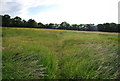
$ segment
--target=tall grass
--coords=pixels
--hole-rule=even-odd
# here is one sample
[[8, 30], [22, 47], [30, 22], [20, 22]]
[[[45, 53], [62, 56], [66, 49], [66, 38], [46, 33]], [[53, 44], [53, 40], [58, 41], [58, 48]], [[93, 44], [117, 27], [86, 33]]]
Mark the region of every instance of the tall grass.
[[70, 31], [63, 31], [61, 30], [57, 31], [47, 29], [43, 30], [39, 29], [25, 29], [7, 28], [3, 28], [3, 44], [2, 48], [3, 52], [2, 56], [3, 58], [3, 79], [24, 79], [22, 78], [29, 79], [80, 79], [115, 79], [119, 78], [120, 73], [119, 72], [119, 68], [120, 64], [118, 62], [119, 58], [118, 49], [118, 34], [104, 33], [99, 33]]

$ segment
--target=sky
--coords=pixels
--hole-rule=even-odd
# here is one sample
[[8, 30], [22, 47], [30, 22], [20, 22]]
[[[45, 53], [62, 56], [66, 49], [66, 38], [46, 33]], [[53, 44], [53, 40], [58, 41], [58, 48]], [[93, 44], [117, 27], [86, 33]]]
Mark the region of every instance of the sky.
[[60, 24], [61, 22], [65, 21], [71, 24], [100, 24], [108, 22], [111, 23], [111, 22], [118, 23], [118, 4], [119, 0], [1, 0], [0, 3], [1, 6], [0, 7], [0, 15], [8, 14], [13, 17], [18, 16], [25, 20], [32, 19], [36, 20], [37, 22], [41, 22], [45, 24], [48, 23], [56, 23]]

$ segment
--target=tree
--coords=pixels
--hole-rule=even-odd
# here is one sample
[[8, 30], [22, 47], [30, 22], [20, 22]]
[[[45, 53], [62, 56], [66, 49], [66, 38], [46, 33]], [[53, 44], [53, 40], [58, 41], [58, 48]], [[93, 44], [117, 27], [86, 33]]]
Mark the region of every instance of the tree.
[[58, 29], [62, 29], [71, 30], [75, 30], [90, 31], [96, 31], [111, 32], [120, 32], [119, 30], [120, 28], [120, 24], [112, 23], [108, 23], [98, 24], [97, 26], [93, 24], [81, 24], [77, 25], [79, 24], [74, 24], [70, 25], [69, 23], [65, 22], [65, 21], [60, 24], [49, 23], [44, 25], [44, 24], [40, 22], [38, 23], [33, 19], [29, 19], [28, 21], [24, 20], [21, 20], [23, 19], [17, 16], [14, 18], [12, 18], [7, 14], [3, 15], [0, 15], [0, 20], [2, 20], [2, 22], [0, 24], [2, 24], [2, 26], [9, 27], [9, 26], [13, 27], [17, 26], [15, 27], [30, 27], [28, 28], [33, 27], [47, 28]]
[[13, 22], [14, 26], [20, 27], [21, 25], [22, 27], [22, 21], [20, 20], [23, 20], [19, 17], [17, 15], [14, 19], [13, 17]]
[[110, 23], [110, 31], [113, 32], [118, 32], [118, 28], [117, 24], [113, 23]]
[[72, 24], [71, 28], [69, 29], [74, 30], [79, 30], [79, 26], [76, 24]]
[[55, 29], [58, 29], [59, 28], [59, 24], [55, 23], [54, 26]]
[[98, 24], [97, 26], [99, 31], [110, 32], [118, 32], [118, 25], [114, 23], [106, 23], [102, 24]]
[[98, 31], [104, 31], [105, 29], [104, 25], [103, 24], [99, 24], [97, 25]]
[[87, 25], [84, 24], [80, 24], [79, 26], [79, 30], [84, 31], [86, 31], [86, 27], [85, 26]]
[[0, 28], [2, 25], [2, 15], [0, 15]]
[[59, 29], [69, 29], [70, 25], [70, 24], [66, 22], [62, 22], [60, 25]]
[[54, 29], [54, 25], [55, 24], [51, 23], [48, 25], [48, 28], [52, 29], [50, 28]]
[[40, 21], [38, 24], [38, 27], [43, 28], [46, 26], [42, 23]]
[[27, 21], [26, 20], [22, 20], [22, 27], [26, 27], [27, 25]]
[[6, 14], [3, 16], [2, 17], [2, 26], [6, 26], [4, 27], [10, 26], [10, 16]]
[[86, 30], [89, 31], [93, 31], [94, 29], [94, 24], [86, 24]]
[[120, 34], [120, 24], [116, 24], [117, 26], [116, 30], [117, 28], [117, 32], [119, 32]]
[[110, 31], [110, 27], [109, 29], [110, 25], [111, 24], [107, 23], [102, 24], [104, 25], [104, 31], [106, 32]]
[[38, 25], [36, 21], [32, 19], [29, 19], [27, 22], [27, 27], [37, 27]]

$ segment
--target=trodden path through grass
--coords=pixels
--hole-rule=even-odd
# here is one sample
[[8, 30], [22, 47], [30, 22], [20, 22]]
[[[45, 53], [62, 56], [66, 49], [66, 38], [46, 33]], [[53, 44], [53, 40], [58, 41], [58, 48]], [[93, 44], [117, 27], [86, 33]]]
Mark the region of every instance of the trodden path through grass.
[[120, 65], [119, 63], [120, 59], [118, 51], [118, 34], [116, 33], [92, 32], [77, 31], [61, 30], [48, 29], [20, 28], [3, 28], [2, 38], [3, 44], [2, 48], [3, 54], [2, 52], [3, 72], [3, 79], [100, 79], [115, 79], [119, 78], [120, 73], [119, 70]]

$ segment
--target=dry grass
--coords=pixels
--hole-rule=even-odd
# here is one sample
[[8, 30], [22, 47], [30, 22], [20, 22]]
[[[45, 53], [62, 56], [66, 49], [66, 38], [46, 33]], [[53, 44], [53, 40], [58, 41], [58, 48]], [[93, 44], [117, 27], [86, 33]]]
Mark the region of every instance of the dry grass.
[[3, 78], [6, 79], [82, 79], [111, 79], [115, 79], [119, 77], [118, 67], [116, 66], [120, 66], [118, 62], [119, 58], [119, 56], [117, 52], [118, 48], [118, 33], [97, 32], [83, 31], [60, 30], [52, 29], [40, 29], [30, 28], [32, 29], [26, 28], [3, 28], [3, 47], [0, 49], [3, 49]]

